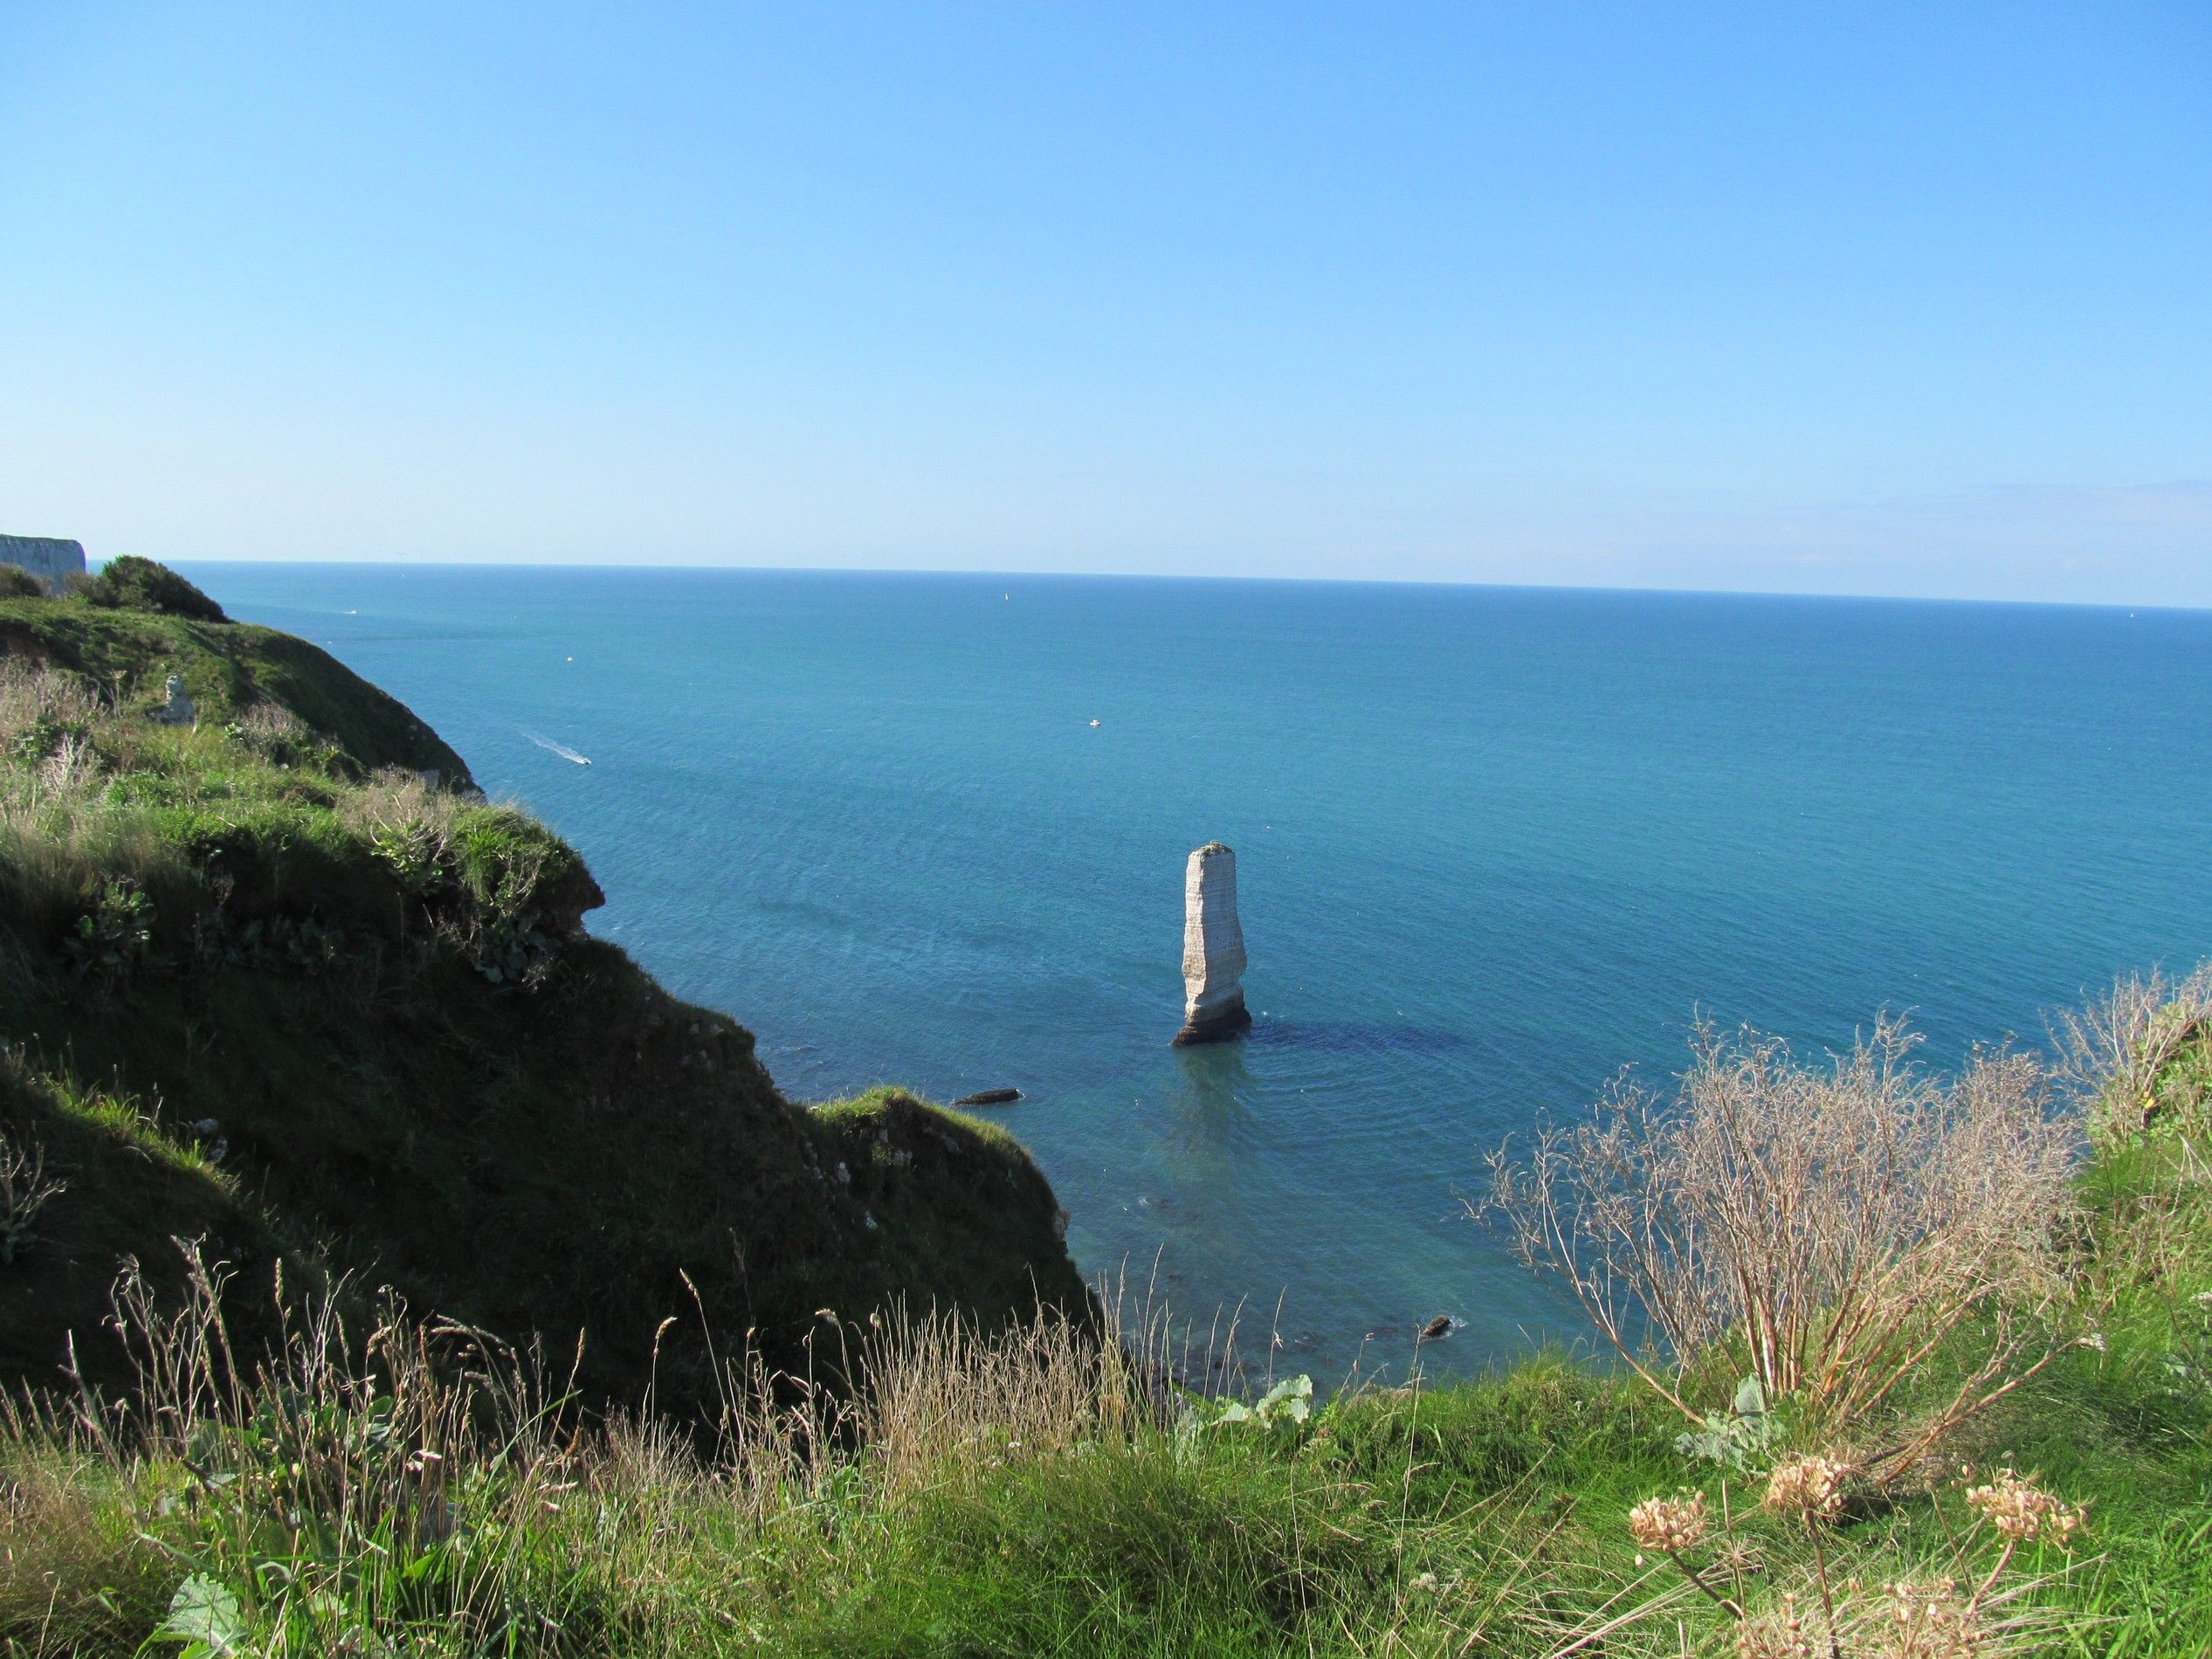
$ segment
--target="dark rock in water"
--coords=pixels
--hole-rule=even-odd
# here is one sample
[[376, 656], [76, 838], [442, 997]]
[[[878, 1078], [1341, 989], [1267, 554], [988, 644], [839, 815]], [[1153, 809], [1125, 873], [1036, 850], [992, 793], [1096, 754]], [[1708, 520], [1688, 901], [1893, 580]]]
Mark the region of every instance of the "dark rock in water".
[[1451, 1316], [1440, 1314], [1430, 1320], [1423, 1327], [1420, 1335], [1424, 1341], [1449, 1336], [1456, 1327]]
[[1173, 1046], [1182, 1047], [1227, 1041], [1253, 1024], [1252, 1017], [1240, 1000], [1234, 1006], [1219, 1014], [1189, 1019], [1173, 1038]]
[[990, 1105], [1016, 1102], [1023, 1098], [1017, 1088], [1008, 1087], [982, 1091], [960, 1098], [953, 1103], [955, 1106]]

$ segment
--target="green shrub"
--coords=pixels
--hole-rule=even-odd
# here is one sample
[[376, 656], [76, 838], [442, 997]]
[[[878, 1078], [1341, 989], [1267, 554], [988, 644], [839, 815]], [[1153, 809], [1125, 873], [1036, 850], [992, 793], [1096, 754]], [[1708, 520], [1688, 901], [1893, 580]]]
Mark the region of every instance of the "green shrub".
[[151, 902], [135, 883], [124, 878], [106, 882], [92, 908], [81, 915], [63, 946], [77, 976], [108, 986], [125, 982], [146, 962], [151, 953], [154, 912]]
[[0, 599], [46, 597], [49, 591], [43, 582], [23, 568], [15, 564], [0, 563]]
[[134, 555], [123, 555], [107, 561], [99, 574], [75, 583], [74, 590], [91, 603], [107, 609], [148, 611], [202, 622], [222, 623], [229, 620], [221, 607], [194, 584], [164, 565]]

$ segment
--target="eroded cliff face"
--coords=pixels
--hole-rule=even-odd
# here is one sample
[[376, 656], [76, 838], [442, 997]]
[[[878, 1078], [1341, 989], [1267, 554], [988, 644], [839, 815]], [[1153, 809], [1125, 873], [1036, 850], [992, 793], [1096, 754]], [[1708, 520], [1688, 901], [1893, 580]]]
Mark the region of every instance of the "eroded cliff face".
[[1219, 1041], [1251, 1024], [1240, 981], [1247, 958], [1237, 911], [1235, 854], [1228, 846], [1215, 841], [1193, 850], [1187, 864], [1185, 938], [1182, 967], [1186, 987], [1186, 1022], [1174, 1041], [1179, 1045]]
[[86, 574], [86, 560], [82, 543], [72, 540], [0, 534], [0, 564], [14, 564], [45, 582], [51, 593], [59, 595], [68, 576]]

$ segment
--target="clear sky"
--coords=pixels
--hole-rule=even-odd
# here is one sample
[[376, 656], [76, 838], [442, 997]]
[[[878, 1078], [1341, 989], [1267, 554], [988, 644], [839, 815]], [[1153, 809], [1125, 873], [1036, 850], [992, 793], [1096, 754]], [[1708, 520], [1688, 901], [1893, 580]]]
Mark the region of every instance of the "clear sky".
[[2212, 4], [418, 4], [0, 3], [0, 531], [79, 535], [100, 556], [627, 561], [1356, 576], [2212, 603]]

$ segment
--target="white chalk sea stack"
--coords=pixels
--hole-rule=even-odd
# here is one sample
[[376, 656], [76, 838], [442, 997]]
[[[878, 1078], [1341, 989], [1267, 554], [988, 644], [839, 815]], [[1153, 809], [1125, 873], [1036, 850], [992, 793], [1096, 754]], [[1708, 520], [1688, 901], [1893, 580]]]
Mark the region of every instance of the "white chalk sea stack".
[[1186, 870], [1186, 912], [1182, 967], [1186, 988], [1186, 1022], [1174, 1040], [1178, 1046], [1223, 1040], [1251, 1023], [1240, 982], [1247, 958], [1237, 912], [1235, 855], [1229, 847], [1215, 841], [1191, 852]]

